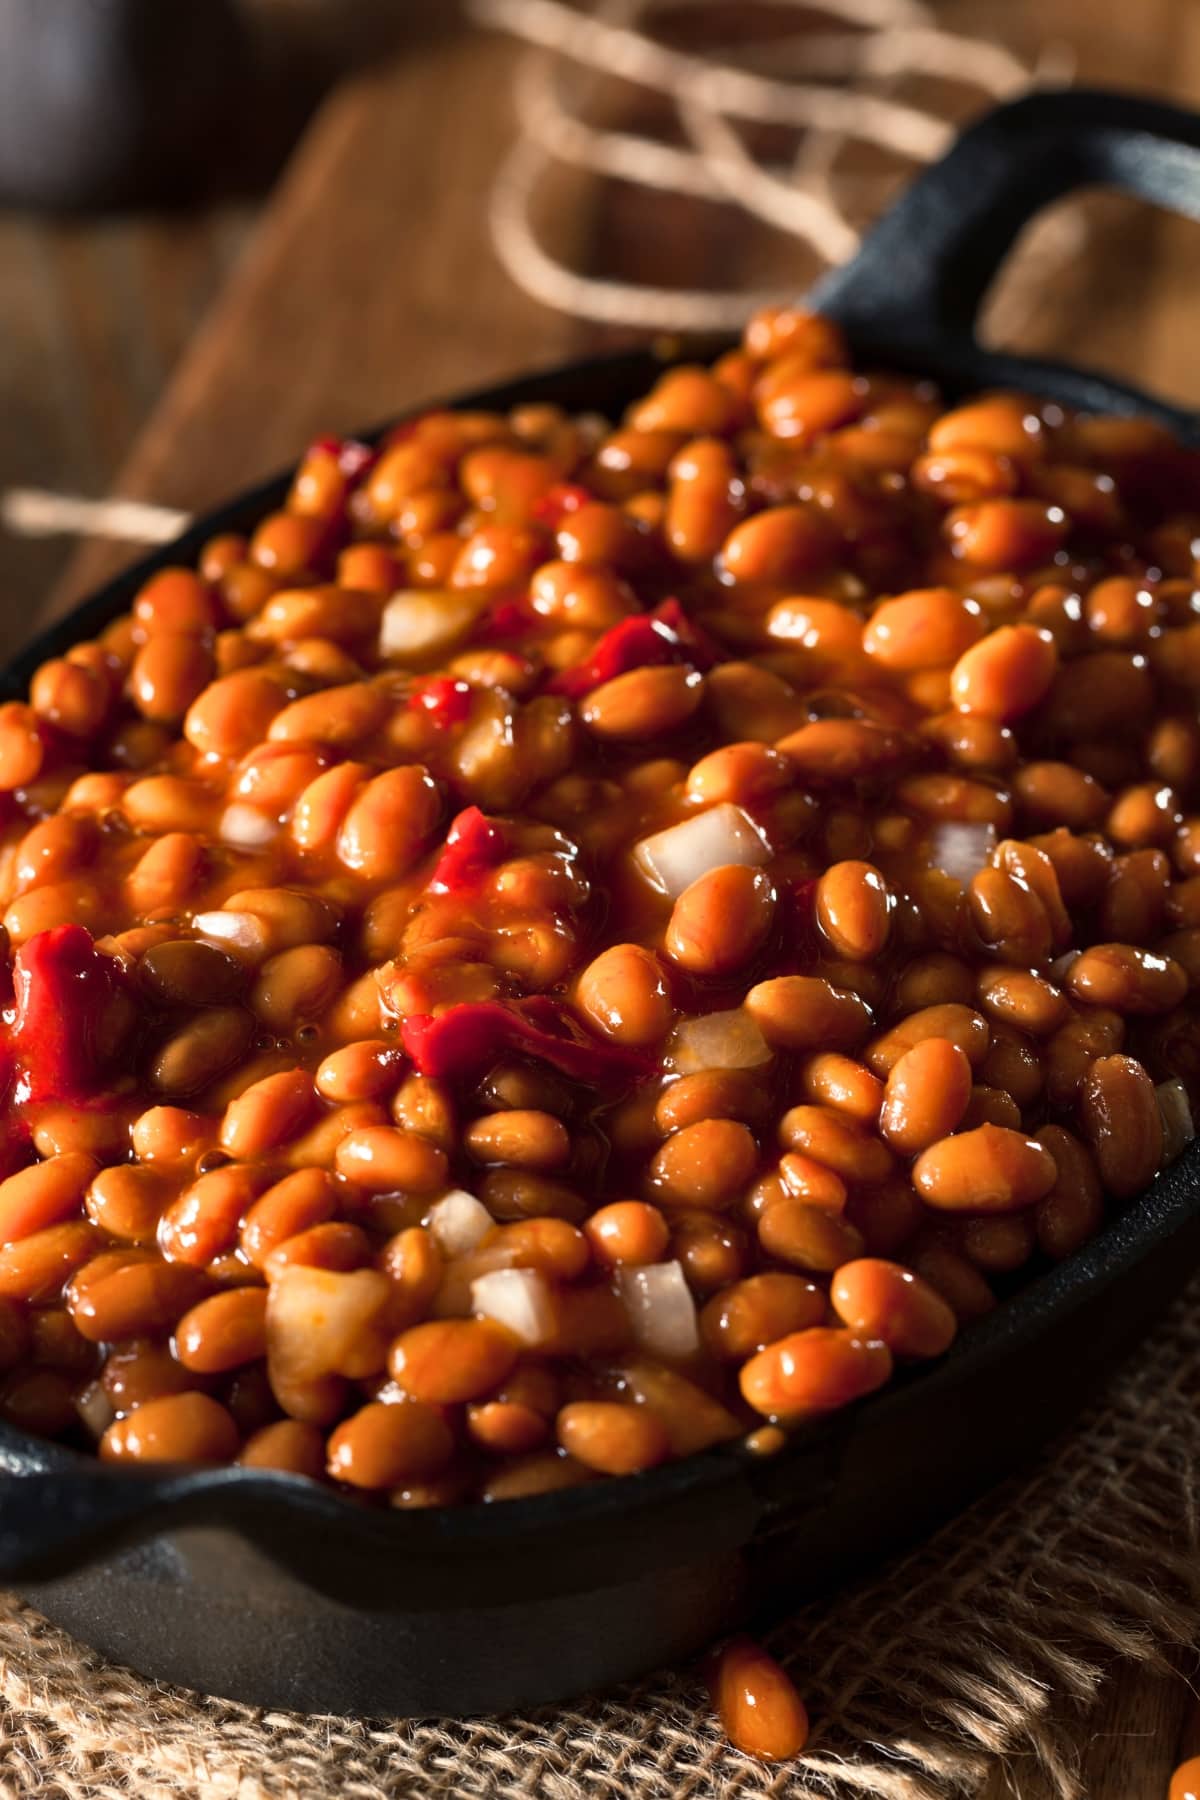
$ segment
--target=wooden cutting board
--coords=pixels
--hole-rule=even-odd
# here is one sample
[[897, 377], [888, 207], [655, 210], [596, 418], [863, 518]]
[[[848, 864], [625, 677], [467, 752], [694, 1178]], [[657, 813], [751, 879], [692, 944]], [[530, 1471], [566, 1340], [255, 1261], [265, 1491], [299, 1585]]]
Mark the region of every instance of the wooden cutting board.
[[[115, 485], [116, 492], [194, 510], [205, 507], [293, 459], [309, 436], [359, 426], [427, 399], [580, 353], [603, 336], [528, 301], [507, 281], [487, 243], [484, 208], [487, 187], [511, 131], [512, 49], [497, 41], [451, 28], [333, 94], [294, 159], [250, 248], [203, 327]], [[1193, 327], [1200, 245], [1192, 228], [1117, 205], [1096, 213], [1089, 253], [1060, 275], [1035, 310], [1023, 340], [1031, 347], [1095, 360], [1183, 397], [1200, 397], [1200, 338]], [[1200, 11], [1176, 0], [1140, 0], [1136, 9], [1096, 9], [1091, 0], [945, 0], [938, 17], [948, 27], [989, 32], [1027, 50], [1054, 38], [1074, 44], [1080, 78], [1200, 98]], [[764, 254], [761, 239], [729, 215], [679, 202], [666, 236], [634, 197], [621, 195], [600, 214], [596, 201], [568, 185], [558, 201], [580, 259], [657, 277], [665, 260], [684, 278], [725, 283], [741, 258], [754, 263], [753, 279], [803, 277], [794, 249], [777, 244]], [[1196, 1750], [1191, 1698], [1183, 1682], [1132, 1671], [1111, 1684], [1096, 1718], [1083, 1781], [1087, 1800], [1162, 1800], [1177, 1756]], [[84, 545], [49, 605], [56, 612], [129, 558], [126, 548]], [[1017, 1800], [1050, 1800], [1033, 1770], [1017, 1789]]]

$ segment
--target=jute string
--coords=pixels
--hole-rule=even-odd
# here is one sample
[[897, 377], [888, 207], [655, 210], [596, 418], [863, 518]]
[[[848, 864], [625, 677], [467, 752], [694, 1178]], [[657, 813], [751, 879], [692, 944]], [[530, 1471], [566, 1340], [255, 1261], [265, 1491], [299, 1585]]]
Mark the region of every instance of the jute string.
[[988, 1496], [913, 1553], [829, 1599], [799, 1610], [768, 1639], [809, 1698], [814, 1724], [810, 1746], [797, 1763], [773, 1768], [754, 1763], [723, 1742], [693, 1670], [675, 1670], [570, 1707], [499, 1720], [376, 1722], [264, 1712], [155, 1685], [104, 1663], [14, 1601], [0, 1602], [0, 1768], [6, 1800], [344, 1800], [761, 1800], [966, 1800], [999, 1765], [1019, 1800], [1087, 1800], [1078, 1775], [1078, 1746], [1105, 1675], [1123, 1658], [1166, 1668], [1200, 1628], [1200, 1283], [1075, 1430], [1029, 1473]]
[[[899, 177], [943, 153], [954, 134], [950, 120], [900, 94], [916, 78], [940, 78], [977, 93], [979, 106], [1014, 95], [1039, 79], [1067, 80], [1071, 57], [1062, 47], [1046, 51], [1033, 69], [1000, 44], [941, 30], [925, 0], [819, 0], [820, 29], [797, 0], [758, 0], [759, 8], [778, 13], [785, 29], [767, 42], [737, 33], [727, 46], [698, 55], [661, 42], [661, 27], [703, 24], [713, 0], [601, 0], [588, 12], [555, 0], [468, 0], [478, 22], [512, 34], [531, 47], [514, 75], [515, 142], [500, 166], [486, 209], [496, 254], [513, 280], [540, 303], [600, 324], [658, 331], [737, 331], [756, 304], [794, 297], [803, 280], [770, 289], [719, 292], [657, 287], [574, 270], [539, 230], [539, 197], [556, 163], [601, 181], [621, 180], [660, 194], [724, 201], [799, 241], [817, 269], [852, 257], [866, 225], [890, 198]], [[17, 536], [88, 535], [147, 545], [168, 541], [188, 521], [185, 514], [116, 498], [98, 500], [21, 487], [0, 495], [0, 526]], [[989, 314], [990, 329], [1006, 340], [1021, 330], [1047, 277], [1081, 250], [1085, 230], [1078, 210], [1060, 210], [1033, 225]], [[596, 121], [596, 96], [616, 79], [652, 94], [679, 129], [682, 143]], [[744, 140], [745, 127], [786, 126], [799, 138], [791, 160], [772, 164], [754, 155]], [[861, 145], [886, 154], [880, 167], [869, 174], [846, 152]]]

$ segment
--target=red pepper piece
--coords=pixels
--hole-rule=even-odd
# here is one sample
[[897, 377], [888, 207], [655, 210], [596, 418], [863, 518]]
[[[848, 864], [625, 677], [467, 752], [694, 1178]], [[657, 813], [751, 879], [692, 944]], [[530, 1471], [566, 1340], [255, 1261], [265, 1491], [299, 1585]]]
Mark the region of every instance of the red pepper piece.
[[428, 714], [436, 727], [443, 729], [465, 722], [470, 713], [472, 690], [467, 682], [443, 676], [430, 678], [415, 688], [409, 696], [408, 705], [412, 710], [422, 710]]
[[577, 700], [605, 682], [639, 667], [672, 662], [686, 662], [704, 670], [720, 659], [719, 649], [687, 616], [678, 600], [670, 597], [651, 612], [625, 619], [600, 636], [589, 659], [560, 671], [548, 684], [549, 690]]
[[325, 436], [315, 440], [311, 446], [311, 450], [324, 452], [335, 459], [342, 474], [350, 484], [356, 483], [376, 462], [379, 453], [370, 446], [357, 440], [332, 436]]
[[674, 597], [669, 597], [652, 610], [650, 617], [672, 630], [688, 652], [688, 660], [701, 670], [706, 670], [721, 661], [724, 653], [718, 643], [686, 613], [680, 601]]
[[14, 968], [15, 1017], [8, 1035], [16, 1073], [15, 1100], [36, 1102], [52, 1100], [85, 1103], [94, 1095], [106, 1055], [105, 1034], [121, 984], [114, 960], [97, 951], [90, 934], [82, 927], [68, 923], [34, 935], [17, 953]]
[[496, 603], [482, 620], [480, 626], [480, 635], [488, 639], [503, 639], [521, 635], [528, 631], [534, 623], [528, 611], [519, 601], [510, 599]]
[[589, 1038], [555, 1002], [540, 996], [520, 1002], [467, 1002], [452, 1006], [437, 1016], [419, 1015], [404, 1020], [400, 1031], [404, 1047], [420, 1073], [444, 1080], [477, 1075], [500, 1054], [514, 1051], [548, 1063], [570, 1077], [597, 1086], [636, 1079], [651, 1070], [651, 1060], [639, 1053]]
[[602, 635], [588, 660], [560, 671], [548, 682], [548, 691], [579, 700], [600, 685], [636, 668], [678, 660], [679, 642], [671, 628], [648, 615], [637, 615], [620, 622]]
[[584, 486], [571, 483], [558, 483], [551, 487], [532, 507], [532, 515], [537, 522], [556, 532], [567, 517], [591, 502], [594, 497]]
[[474, 885], [482, 874], [502, 860], [508, 848], [506, 833], [476, 806], [471, 806], [459, 813], [451, 823], [444, 847], [435, 866], [429, 885], [430, 891], [442, 894], [461, 891]]

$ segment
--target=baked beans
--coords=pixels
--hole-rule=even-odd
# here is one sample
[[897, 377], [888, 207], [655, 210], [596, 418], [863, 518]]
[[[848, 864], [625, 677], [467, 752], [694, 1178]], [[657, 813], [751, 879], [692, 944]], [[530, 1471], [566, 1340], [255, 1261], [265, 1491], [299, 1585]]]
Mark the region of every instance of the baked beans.
[[[1181, 1150], [1200, 1096], [1200, 733], [1190, 584], [1161, 575], [1161, 545], [1195, 536], [1176, 496], [1196, 480], [1191, 454], [1155, 437], [1151, 481], [1135, 441], [1007, 394], [941, 407], [926, 385], [858, 375], [833, 324], [773, 307], [714, 368], [674, 368], [612, 428], [537, 406], [502, 415], [428, 414], [371, 449], [327, 440], [309, 452], [282, 510], [144, 583], [127, 618], [43, 667], [0, 711], [0, 885], [6, 982], [0, 1064], [8, 1124], [0, 1157], [0, 1349], [7, 1417], [122, 1460], [241, 1461], [416, 1506], [534, 1493], [639, 1470], [739, 1436], [761, 1449], [790, 1425], [870, 1394], [900, 1361], [939, 1356], [1022, 1272], [1071, 1255]], [[718, 1702], [759, 1755], [791, 1754], [804, 1737], [802, 1709], [760, 1653], [728, 1652]]]

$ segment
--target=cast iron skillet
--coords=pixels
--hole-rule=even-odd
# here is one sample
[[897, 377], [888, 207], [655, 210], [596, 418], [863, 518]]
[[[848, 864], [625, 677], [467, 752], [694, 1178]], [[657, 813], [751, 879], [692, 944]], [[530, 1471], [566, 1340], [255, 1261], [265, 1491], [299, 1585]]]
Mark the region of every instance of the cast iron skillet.
[[[77, 1453], [0, 1426], [0, 1577], [88, 1643], [152, 1676], [266, 1706], [373, 1715], [482, 1712], [553, 1701], [685, 1656], [739, 1619], [769, 1615], [925, 1529], [1012, 1467], [1076, 1416], [1086, 1395], [1164, 1310], [1200, 1254], [1200, 1143], [1071, 1261], [1036, 1279], [962, 1339], [941, 1363], [910, 1375], [853, 1409], [804, 1430], [773, 1460], [725, 1448], [633, 1478], [498, 1505], [413, 1513], [374, 1511], [293, 1477], [232, 1469], [131, 1474], [111, 1471]], [[969, 131], [876, 229], [856, 260], [820, 284], [813, 299], [845, 325], [857, 358], [934, 376], [949, 394], [1008, 384], [1075, 407], [1151, 414], [1195, 444], [1200, 436], [1194, 415], [1080, 369], [989, 354], [976, 344], [972, 325], [987, 286], [1020, 227], [1047, 202], [1074, 188], [1105, 183], [1200, 218], [1200, 118], [1145, 101], [1100, 92], [1035, 95], [999, 109]], [[19, 657], [0, 686], [21, 693], [36, 665], [124, 611], [147, 574], [164, 563], [192, 559], [212, 533], [248, 528], [287, 491], [284, 476], [218, 511], [108, 586]], [[465, 399], [463, 405], [501, 409], [532, 399], [617, 415], [661, 370], [654, 354], [639, 352], [567, 366]]]

